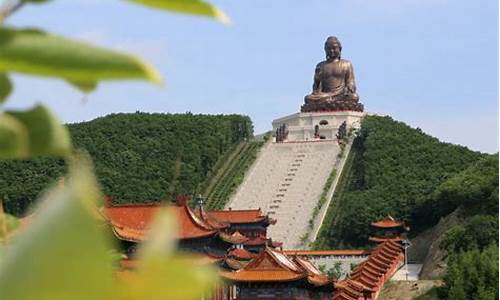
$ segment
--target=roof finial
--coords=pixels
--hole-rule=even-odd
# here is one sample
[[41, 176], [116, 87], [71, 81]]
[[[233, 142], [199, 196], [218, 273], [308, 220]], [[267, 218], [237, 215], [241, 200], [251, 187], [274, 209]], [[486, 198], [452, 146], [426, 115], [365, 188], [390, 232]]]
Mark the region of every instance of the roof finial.
[[199, 209], [203, 209], [204, 203], [204, 199], [201, 194], [198, 194], [196, 198], [196, 204]]

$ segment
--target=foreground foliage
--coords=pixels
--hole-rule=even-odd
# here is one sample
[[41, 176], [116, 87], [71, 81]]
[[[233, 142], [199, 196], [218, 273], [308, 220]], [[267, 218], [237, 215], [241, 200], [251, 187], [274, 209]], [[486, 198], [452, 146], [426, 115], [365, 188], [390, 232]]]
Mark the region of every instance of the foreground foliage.
[[97, 210], [98, 200], [102, 198], [88, 163], [80, 158], [70, 165], [70, 174], [64, 186], [59, 186], [46, 193], [39, 205], [27, 229], [12, 239], [5, 250], [0, 263], [0, 299], [18, 300], [35, 299], [45, 300], [72, 299], [128, 299], [132, 300], [149, 299], [198, 299], [207, 294], [217, 279], [212, 269], [194, 265], [192, 260], [176, 258], [173, 254], [175, 225], [171, 215], [161, 214], [156, 229], [151, 232], [149, 242], [143, 245], [139, 253], [140, 264], [137, 273], [118, 273], [113, 268], [114, 259], [110, 252], [113, 248], [111, 237], [107, 235]]
[[[46, 193], [37, 210], [30, 218], [29, 229], [9, 240], [18, 220], [4, 213], [2, 204], [4, 195], [0, 195], [0, 299], [18, 300], [33, 299], [47, 300], [70, 299], [200, 299], [206, 297], [216, 278], [212, 270], [192, 264], [188, 260], [176, 259], [171, 255], [174, 233], [167, 230], [175, 230], [172, 218], [161, 213], [159, 225], [154, 226], [150, 237], [139, 253], [140, 261], [137, 273], [129, 274], [126, 280], [114, 272], [112, 266], [116, 258], [99, 218], [97, 200], [102, 198], [88, 159], [75, 154], [68, 130], [45, 106], [39, 105], [32, 109], [23, 111], [4, 111], [0, 106], [0, 159], [27, 159], [42, 156], [54, 156], [69, 162], [69, 176], [66, 183]], [[13, 72], [61, 79], [86, 93], [95, 89], [100, 81], [122, 79], [143, 79], [160, 84], [161, 79], [157, 71], [139, 58], [122, 53], [71, 40], [36, 29], [15, 28], [3, 25], [6, 19], [25, 5], [46, 3], [51, 0], [13, 0], [0, 3], [0, 104], [6, 101], [14, 87], [8, 75]], [[201, 0], [129, 0], [140, 4], [176, 12], [208, 16], [224, 22], [229, 19], [215, 7]], [[7, 205], [19, 209], [24, 208], [32, 199], [24, 202], [8, 201]], [[60, 160], [51, 171], [60, 176], [62, 164]], [[181, 170], [182, 160], [177, 152], [176, 170]], [[29, 170], [24, 174], [30, 180], [38, 181]], [[2, 175], [9, 174], [10, 170], [3, 168]], [[39, 159], [40, 166], [46, 166], [46, 161]], [[180, 171], [175, 173], [180, 177]]]
[[[158, 114], [136, 113], [134, 114], [114, 114], [91, 121], [68, 126], [76, 146], [87, 150], [95, 162], [96, 174], [105, 194], [112, 196], [117, 203], [145, 202], [172, 199], [177, 193], [190, 194], [198, 193], [198, 186], [210, 175], [217, 160], [241, 141], [252, 136], [252, 124], [248, 117], [237, 115], [218, 115], [214, 116], [185, 114]], [[19, 215], [24, 213], [26, 209], [46, 186], [64, 174], [66, 168], [63, 160], [44, 158], [22, 161], [0, 161], [0, 168], [4, 174], [0, 179], [0, 190], [5, 198], [6, 211]]]
[[[63, 80], [85, 93], [95, 90], [100, 82], [107, 80], [138, 79], [160, 84], [162, 80], [158, 71], [138, 57], [48, 33], [36, 28], [15, 28], [5, 24], [5, 20], [26, 5], [47, 3], [51, 0], [14, 0], [0, 2], [0, 104], [7, 100], [14, 88], [10, 76], [12, 72], [38, 76], [52, 77]], [[0, 111], [0, 159], [24, 159], [41, 155], [68, 156], [72, 149], [68, 131], [48, 109], [41, 104], [30, 110], [20, 111]], [[221, 10], [201, 0], [185, 0], [181, 2], [169, 0], [128, 0], [139, 4], [170, 11], [206, 16], [227, 23], [229, 20]]]

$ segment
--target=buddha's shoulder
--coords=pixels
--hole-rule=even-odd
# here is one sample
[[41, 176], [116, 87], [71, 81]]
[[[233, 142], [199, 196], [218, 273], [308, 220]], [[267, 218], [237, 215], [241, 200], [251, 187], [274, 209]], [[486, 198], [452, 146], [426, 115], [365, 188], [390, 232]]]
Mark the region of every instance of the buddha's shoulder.
[[325, 65], [327, 61], [322, 61], [318, 63], [317, 62], [316, 69], [320, 69]]
[[349, 66], [351, 65], [351, 61], [344, 59], [340, 59], [340, 60], [339, 62], [344, 65]]

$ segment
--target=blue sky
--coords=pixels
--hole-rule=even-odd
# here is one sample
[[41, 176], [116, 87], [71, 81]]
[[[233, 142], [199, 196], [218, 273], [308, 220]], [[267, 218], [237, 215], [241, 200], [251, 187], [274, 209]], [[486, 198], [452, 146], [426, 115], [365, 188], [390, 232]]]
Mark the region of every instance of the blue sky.
[[40, 101], [53, 109], [61, 119], [67, 122], [77, 122], [116, 112], [152, 112], [235, 113], [248, 114], [254, 121], [257, 133], [271, 129], [271, 120], [298, 111], [304, 97], [311, 89], [314, 66], [324, 58], [323, 43], [328, 35], [337, 35], [343, 44], [343, 57], [353, 62], [359, 94], [367, 111], [390, 115], [445, 141], [465, 145], [474, 150], [498, 152], [498, 2], [493, 0], [470, 1], [464, 0], [314, 0], [302, 1], [282, 0], [212, 1], [230, 16], [233, 22], [229, 27], [203, 18], [164, 13], [117, 0], [53, 0], [49, 5], [28, 5], [7, 21], [9, 25], [39, 27], [51, 32], [140, 55], [158, 68], [168, 83], [164, 88], [142, 82], [105, 82], [83, 102], [83, 95], [61, 81], [16, 75], [14, 93], [6, 106], [10, 108], [27, 108]]

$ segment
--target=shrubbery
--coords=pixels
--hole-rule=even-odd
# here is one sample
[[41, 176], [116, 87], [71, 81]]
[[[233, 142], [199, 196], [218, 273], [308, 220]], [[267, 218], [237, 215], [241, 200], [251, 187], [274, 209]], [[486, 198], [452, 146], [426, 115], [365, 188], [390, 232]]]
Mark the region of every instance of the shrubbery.
[[417, 209], [414, 213], [416, 223], [420, 228], [426, 225], [424, 222], [436, 223], [441, 217], [445, 216], [453, 211], [458, 207], [462, 205], [466, 207], [469, 215], [480, 214], [498, 214], [498, 163], [499, 165], [498, 155], [487, 155], [473, 164], [468, 168], [445, 181], [437, 187], [432, 196]]
[[467, 222], [463, 225], [458, 225], [447, 231], [444, 239], [442, 242], [441, 246], [450, 252], [455, 252], [466, 251], [476, 249], [482, 250], [492, 244], [498, 244], [498, 238], [499, 232], [498, 225], [498, 216], [481, 215], [477, 215], [465, 221]]
[[477, 249], [464, 252], [453, 253], [448, 260], [448, 270], [445, 279], [445, 285], [441, 292], [441, 299], [458, 300], [467, 300], [471, 299], [484, 300], [494, 300], [499, 298], [498, 255], [498, 244], [492, 244], [481, 251]]
[[447, 250], [448, 256], [448, 269], [445, 278], [446, 285], [441, 290], [441, 299], [498, 299], [498, 238], [499, 234], [498, 205], [498, 155], [491, 155], [477, 162], [467, 169], [446, 181], [436, 190], [434, 202], [426, 211], [435, 211], [434, 216], [453, 210], [457, 207], [463, 207], [465, 222], [453, 227], [446, 232], [441, 247]]

